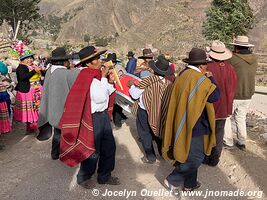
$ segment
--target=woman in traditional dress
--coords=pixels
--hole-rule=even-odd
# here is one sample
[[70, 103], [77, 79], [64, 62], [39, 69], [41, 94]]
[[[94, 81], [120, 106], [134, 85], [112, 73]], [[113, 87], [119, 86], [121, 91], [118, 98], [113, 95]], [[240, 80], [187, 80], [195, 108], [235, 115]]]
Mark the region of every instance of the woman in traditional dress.
[[7, 85], [5, 81], [4, 82], [5, 76], [8, 72], [8, 69], [6, 65], [1, 61], [0, 62], [0, 134], [4, 134], [7, 133], [11, 131], [11, 123], [10, 119], [11, 113], [11, 109], [10, 105], [11, 103], [10, 97], [7, 91]]
[[38, 116], [42, 91], [42, 87], [40, 81], [41, 77], [41, 73], [40, 68], [33, 65], [34, 58], [34, 54], [29, 50], [25, 50], [21, 56], [20, 59], [21, 62], [16, 70], [16, 73], [18, 82], [15, 89], [17, 91], [14, 110], [14, 119], [27, 124], [26, 131], [28, 132], [34, 132], [37, 130], [37, 126]]

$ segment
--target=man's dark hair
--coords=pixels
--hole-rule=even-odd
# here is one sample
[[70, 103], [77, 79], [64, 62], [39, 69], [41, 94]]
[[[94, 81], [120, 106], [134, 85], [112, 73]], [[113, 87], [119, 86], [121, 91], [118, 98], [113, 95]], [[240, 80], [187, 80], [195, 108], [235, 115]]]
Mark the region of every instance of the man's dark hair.
[[233, 50], [237, 53], [246, 54], [251, 54], [252, 52], [251, 48], [250, 47], [242, 46], [236, 46], [238, 45], [234, 46], [235, 50]]
[[64, 62], [68, 60], [61, 60], [59, 61], [51, 61], [51, 64], [54, 65], [59, 65], [64, 66]]

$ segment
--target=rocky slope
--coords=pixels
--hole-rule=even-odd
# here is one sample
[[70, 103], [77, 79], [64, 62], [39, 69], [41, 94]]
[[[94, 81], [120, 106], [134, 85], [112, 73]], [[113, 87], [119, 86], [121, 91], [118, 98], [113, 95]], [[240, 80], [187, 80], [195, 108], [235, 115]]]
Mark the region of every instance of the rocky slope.
[[[68, 15], [68, 21], [62, 25], [57, 41], [62, 43], [67, 41], [74, 42], [83, 42], [85, 33], [91, 36], [111, 36], [116, 37], [109, 48], [116, 50], [119, 54], [124, 54], [130, 49], [139, 49], [149, 44], [164, 51], [168, 50], [173, 51], [175, 55], [183, 55], [193, 46], [200, 45], [205, 46], [205, 41], [202, 35], [202, 23], [205, 18], [205, 10], [210, 6], [211, 0], [201, 0], [197, 1], [189, 0], [127, 0], [57, 0], [42, 0], [41, 5], [41, 12], [46, 15], [53, 14], [60, 16]], [[267, 54], [266, 52], [267, 42], [267, 25], [266, 20], [267, 14], [267, 0], [251, 0], [250, 3], [257, 17], [257, 23], [254, 29], [250, 32], [251, 41], [256, 44], [256, 51], [263, 55]]]

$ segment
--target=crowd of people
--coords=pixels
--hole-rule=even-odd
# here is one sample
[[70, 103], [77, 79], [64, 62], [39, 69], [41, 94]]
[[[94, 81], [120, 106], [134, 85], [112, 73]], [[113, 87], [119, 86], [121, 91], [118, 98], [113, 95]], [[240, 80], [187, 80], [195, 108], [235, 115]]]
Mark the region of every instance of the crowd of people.
[[[187, 191], [191, 191], [200, 187], [201, 183], [198, 179], [198, 169], [201, 164], [212, 166], [218, 165], [223, 147], [231, 149], [236, 145], [239, 149], [245, 151], [247, 134], [246, 125], [246, 115], [253, 95], [255, 91], [255, 80], [257, 65], [257, 57], [252, 52], [252, 47], [247, 36], [237, 36], [232, 43], [233, 51], [228, 50], [224, 43], [218, 40], [213, 41], [206, 51], [199, 48], [192, 48], [187, 58], [183, 59], [185, 65], [183, 69], [177, 73], [174, 65], [170, 60], [170, 53], [162, 54], [156, 57], [149, 48], [143, 49], [143, 55], [136, 58], [133, 50], [127, 53], [128, 61], [124, 68], [116, 54], [105, 50], [101, 51], [93, 46], [84, 47], [75, 56], [67, 54], [63, 47], [59, 47], [53, 50], [48, 65], [37, 66], [33, 65], [34, 55], [30, 50], [23, 51], [20, 57], [20, 63], [16, 70], [17, 83], [15, 88], [16, 92], [15, 104], [12, 109], [5, 79], [7, 68], [4, 63], [0, 61], [0, 129], [1, 135], [12, 131], [12, 112], [15, 120], [26, 124], [26, 133], [38, 132], [37, 139], [42, 140], [48, 140], [53, 134], [52, 141], [51, 159], [55, 160], [59, 159], [67, 165], [73, 167], [81, 164], [77, 176], [77, 184], [88, 189], [95, 187], [92, 177], [97, 167], [97, 183], [101, 184], [120, 185], [120, 179], [111, 174], [115, 167], [116, 144], [112, 128], [121, 128], [123, 121], [128, 119], [116, 97], [116, 84], [120, 84], [120, 78], [128, 74], [138, 77], [138, 82], [132, 79], [123, 86], [128, 88], [130, 97], [136, 102], [132, 105], [132, 112], [136, 117], [136, 123], [137, 133], [143, 148], [144, 155], [140, 160], [146, 164], [155, 164], [158, 155], [172, 162], [174, 169], [163, 181], [164, 186], [170, 190], [176, 190], [180, 187]], [[153, 146], [153, 140], [157, 145], [157, 151]], [[143, 60], [139, 66], [137, 59]], [[75, 59], [75, 64], [69, 61]], [[236, 132], [236, 141], [233, 139]]]

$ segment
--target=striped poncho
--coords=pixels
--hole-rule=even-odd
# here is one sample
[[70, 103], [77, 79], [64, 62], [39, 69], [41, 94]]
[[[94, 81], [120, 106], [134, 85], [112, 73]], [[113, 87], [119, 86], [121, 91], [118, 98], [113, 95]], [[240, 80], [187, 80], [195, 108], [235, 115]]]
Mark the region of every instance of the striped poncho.
[[[170, 93], [171, 89], [171, 81], [164, 79], [167, 81], [163, 82], [162, 80], [163, 78], [159, 76], [155, 75], [154, 76], [150, 76], [141, 81], [139, 85], [137, 86], [141, 89], [144, 89], [143, 95], [142, 99], [145, 107], [148, 114], [148, 122], [153, 132], [156, 136], [161, 137], [161, 129], [162, 125], [161, 124], [164, 117], [162, 114], [164, 113], [166, 114], [167, 103], [169, 98], [168, 97]], [[133, 113], [136, 114], [138, 106], [138, 102], [136, 101], [133, 107]]]

